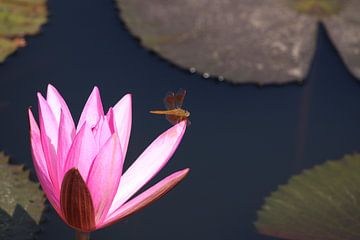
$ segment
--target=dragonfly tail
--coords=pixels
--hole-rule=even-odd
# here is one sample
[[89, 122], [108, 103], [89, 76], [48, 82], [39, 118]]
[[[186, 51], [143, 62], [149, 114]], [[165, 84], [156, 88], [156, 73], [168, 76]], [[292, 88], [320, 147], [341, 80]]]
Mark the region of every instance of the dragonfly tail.
[[163, 115], [167, 114], [167, 111], [155, 110], [154, 111], [150, 111], [150, 113], [154, 114]]

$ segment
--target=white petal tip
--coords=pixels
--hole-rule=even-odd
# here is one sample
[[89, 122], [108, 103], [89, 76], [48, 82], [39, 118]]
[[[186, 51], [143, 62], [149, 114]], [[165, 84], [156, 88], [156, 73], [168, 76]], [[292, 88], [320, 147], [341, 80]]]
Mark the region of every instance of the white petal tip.
[[176, 132], [177, 130], [177, 133], [183, 135], [185, 131], [187, 126], [186, 121], [186, 120], [183, 121], [175, 125], [170, 129], [172, 130], [173, 128]]
[[57, 90], [56, 89], [53, 85], [49, 83], [47, 86], [47, 91], [51, 90], [55, 90], [53, 89]]
[[186, 168], [186, 169], [181, 170], [175, 173], [174, 173], [173, 177], [176, 178], [182, 176], [182, 178], [186, 177], [189, 173], [190, 172], [190, 168]]
[[128, 93], [126, 94], [125, 94], [123, 98], [129, 101], [133, 100], [132, 99], [132, 94]]
[[39, 98], [43, 98], [42, 94], [39, 92], [37, 92], [37, 97]]
[[93, 91], [94, 92], [99, 93], [100, 92], [98, 87], [96, 86], [94, 86]]
[[131, 110], [132, 99], [132, 95], [129, 93], [125, 95], [119, 100], [121, 101], [117, 102], [119, 103], [115, 105], [116, 108], [123, 104], [126, 104]]

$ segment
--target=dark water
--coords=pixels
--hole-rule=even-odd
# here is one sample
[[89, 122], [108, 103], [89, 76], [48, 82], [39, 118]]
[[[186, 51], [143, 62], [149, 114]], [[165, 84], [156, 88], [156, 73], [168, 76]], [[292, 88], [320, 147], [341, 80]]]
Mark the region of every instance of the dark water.
[[[186, 105], [192, 114], [192, 125], [187, 131], [182, 143], [172, 160], [156, 179], [157, 180], [178, 169], [189, 167], [193, 170], [188, 178], [168, 195], [145, 210], [117, 224], [93, 234], [94, 239], [170, 239], [174, 240], [193, 239], [272, 239], [258, 234], [253, 225], [256, 218], [256, 211], [262, 204], [264, 198], [280, 184], [284, 183], [291, 175], [328, 159], [337, 159], [345, 154], [359, 150], [360, 144], [360, 85], [350, 76], [322, 29], [319, 35], [318, 47], [311, 71], [304, 86], [292, 85], [281, 87], [232, 86], [202, 79], [172, 66], [141, 48], [119, 21], [113, 0], [91, 1], [50, 0], [49, 7], [51, 12], [50, 21], [43, 29], [43, 34], [29, 39], [29, 46], [19, 51], [0, 66], [0, 102], [5, 102], [1, 109], [0, 146], [18, 162], [32, 167], [29, 149], [26, 109], [30, 105], [36, 106], [36, 91], [45, 92], [47, 83], [52, 83], [60, 90], [77, 119], [89, 93], [94, 85], [99, 86], [105, 107], [111, 106], [123, 95], [128, 92], [133, 93], [133, 130], [127, 158], [128, 163], [132, 162], [151, 141], [169, 126], [164, 119], [148, 115], [148, 110], [161, 107], [163, 94], [169, 90], [182, 87], [188, 90]], [[51, 239], [55, 240], [71, 239], [74, 233], [51, 211], [40, 240]]]

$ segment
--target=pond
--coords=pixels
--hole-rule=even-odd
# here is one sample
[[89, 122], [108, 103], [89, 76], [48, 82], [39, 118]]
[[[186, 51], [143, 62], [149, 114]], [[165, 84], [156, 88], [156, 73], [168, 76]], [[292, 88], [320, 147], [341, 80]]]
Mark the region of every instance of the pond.
[[[272, 238], [258, 234], [253, 224], [256, 219], [256, 212], [262, 205], [265, 197], [294, 174], [330, 159], [338, 159], [346, 154], [358, 151], [360, 147], [360, 85], [349, 73], [330, 42], [324, 30], [320, 27], [318, 45], [311, 70], [303, 85], [292, 84], [283, 86], [258, 87], [251, 85], [236, 86], [206, 79], [177, 68], [141, 47], [136, 39], [131, 36], [119, 19], [113, 0], [93, 1], [59, 1], [49, 0], [50, 22], [44, 26], [41, 35], [29, 38], [29, 46], [20, 50], [0, 66], [1, 109], [0, 148], [12, 156], [15, 162], [24, 164], [33, 170], [28, 137], [27, 107], [32, 106], [37, 113], [36, 91], [45, 93], [48, 82], [57, 87], [67, 101], [75, 119], [79, 118], [83, 106], [94, 85], [99, 87], [105, 108], [110, 107], [125, 94], [129, 92], [133, 94], [133, 127], [126, 162], [128, 167], [153, 139], [171, 125], [162, 117], [149, 114], [149, 110], [162, 107], [162, 99], [167, 91], [185, 88], [188, 93], [184, 105], [191, 113], [191, 125], [187, 130], [179, 149], [169, 163], [149, 185], [177, 170], [190, 166], [191, 170], [188, 178], [166, 196], [149, 207], [122, 222], [94, 233], [92, 239], [170, 239], [174, 240], [193, 239], [249, 239], [256, 240]], [[72, 239], [74, 232], [60, 220], [51, 207], [38, 239]]]

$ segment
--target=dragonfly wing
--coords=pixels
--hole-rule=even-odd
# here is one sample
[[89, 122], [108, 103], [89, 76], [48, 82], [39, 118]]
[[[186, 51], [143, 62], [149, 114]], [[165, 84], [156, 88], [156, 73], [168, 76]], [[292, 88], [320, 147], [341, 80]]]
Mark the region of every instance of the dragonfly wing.
[[182, 89], [179, 89], [176, 94], [175, 97], [175, 107], [178, 108], [182, 108], [182, 107], [184, 100], [184, 99], [186, 95], [186, 90]]
[[172, 115], [166, 115], [166, 119], [172, 124], [174, 125], [180, 122], [180, 120], [178, 116]]
[[169, 110], [174, 109], [176, 108], [175, 101], [176, 103], [175, 96], [174, 92], [168, 92], [165, 97], [164, 100], [164, 104], [166, 108], [167, 109]]

